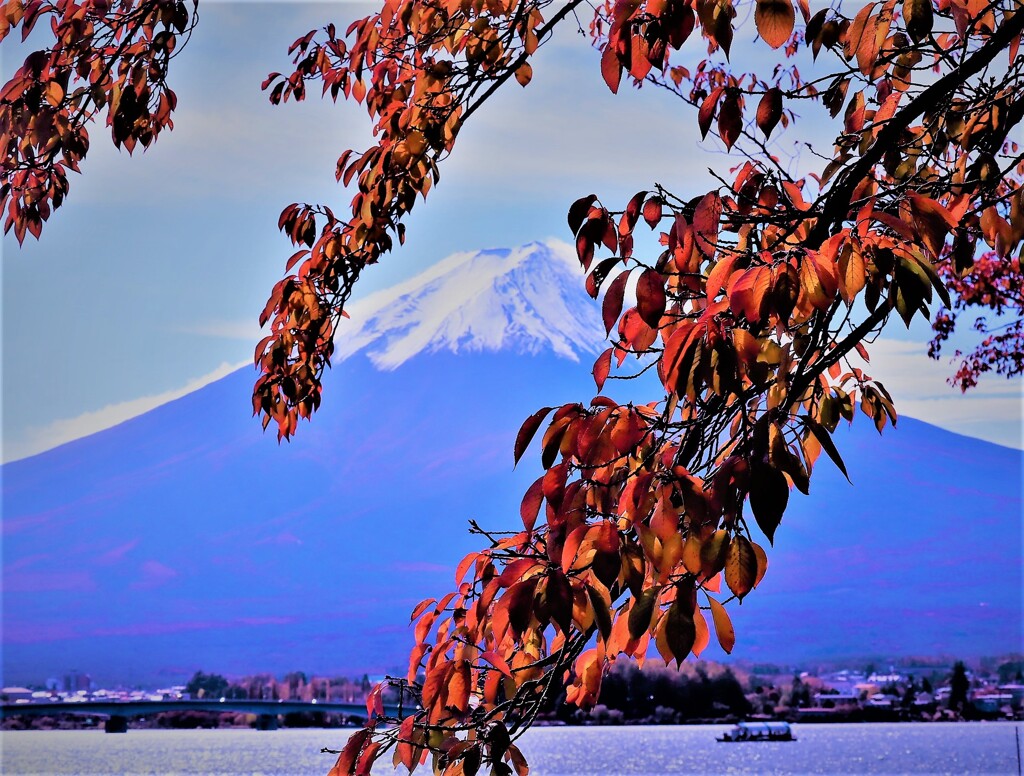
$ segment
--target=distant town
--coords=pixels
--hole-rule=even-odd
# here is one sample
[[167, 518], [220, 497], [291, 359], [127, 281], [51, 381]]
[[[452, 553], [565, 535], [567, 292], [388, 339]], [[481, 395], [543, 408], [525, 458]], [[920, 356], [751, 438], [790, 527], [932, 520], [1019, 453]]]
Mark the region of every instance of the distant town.
[[[796, 722], [915, 721], [1024, 719], [1024, 656], [1014, 655], [970, 663], [935, 660], [907, 660], [883, 665], [831, 666], [808, 669], [739, 663], [728, 666], [706, 661], [688, 662], [680, 669], [668, 668], [660, 660], [648, 660], [642, 668], [627, 660], [614, 664], [603, 680], [600, 704], [585, 712], [554, 699], [540, 720], [549, 724], [676, 724], [702, 722], [730, 722], [742, 719], [783, 719]], [[316, 704], [362, 704], [380, 677], [321, 677], [294, 671], [280, 678], [265, 674], [232, 678], [197, 671], [187, 683], [154, 689], [97, 686], [86, 672], [72, 671], [34, 687], [3, 687], [0, 696], [7, 710], [1, 729], [60, 729], [102, 726], [102, 721], [75, 711], [75, 704], [166, 702], [168, 709], [131, 722], [137, 727], [256, 727], [257, 714], [173, 709], [189, 700], [298, 702], [309, 704], [309, 709], [281, 715], [281, 725], [335, 727], [362, 723], [361, 715], [319, 712]], [[60, 703], [68, 712], [20, 715], [11, 707]]]

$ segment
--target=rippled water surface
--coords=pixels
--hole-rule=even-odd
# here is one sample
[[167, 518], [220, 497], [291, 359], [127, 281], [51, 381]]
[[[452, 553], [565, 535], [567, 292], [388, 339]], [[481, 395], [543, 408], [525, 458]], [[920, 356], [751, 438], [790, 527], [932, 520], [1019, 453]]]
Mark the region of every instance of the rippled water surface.
[[[883, 774], [1015, 774], [1019, 773], [1013, 723], [795, 725], [796, 743], [718, 744], [714, 739], [726, 726], [573, 728], [541, 728], [530, 731], [521, 742], [537, 776], [580, 774]], [[43, 774], [58, 776], [77, 774], [220, 774], [227, 776], [309, 774], [327, 774], [334, 757], [318, 753], [322, 746], [340, 748], [350, 731], [328, 730], [284, 730], [260, 732], [245, 730], [184, 731], [132, 730], [125, 734], [105, 734], [99, 731], [42, 731], [6, 732], [0, 735], [0, 770], [4, 775]], [[376, 767], [374, 774], [395, 773], [389, 765]]]

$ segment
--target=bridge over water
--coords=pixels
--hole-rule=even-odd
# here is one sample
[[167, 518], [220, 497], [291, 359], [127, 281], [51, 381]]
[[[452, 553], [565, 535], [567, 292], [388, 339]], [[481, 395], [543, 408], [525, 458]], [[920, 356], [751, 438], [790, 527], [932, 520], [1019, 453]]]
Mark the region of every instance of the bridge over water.
[[[258, 729], [276, 729], [278, 715], [313, 712], [343, 714], [367, 717], [365, 704], [321, 701], [311, 702], [285, 700], [277, 701], [249, 700], [190, 699], [159, 701], [144, 700], [136, 701], [113, 701], [55, 702], [16, 704], [8, 703], [0, 705], [0, 719], [16, 716], [51, 716], [67, 714], [107, 717], [105, 728], [108, 732], [125, 732], [129, 718], [147, 716], [170, 711], [201, 711], [223, 713], [240, 713], [258, 715]], [[385, 705], [384, 710], [385, 715], [394, 716], [399, 712], [398, 707]]]

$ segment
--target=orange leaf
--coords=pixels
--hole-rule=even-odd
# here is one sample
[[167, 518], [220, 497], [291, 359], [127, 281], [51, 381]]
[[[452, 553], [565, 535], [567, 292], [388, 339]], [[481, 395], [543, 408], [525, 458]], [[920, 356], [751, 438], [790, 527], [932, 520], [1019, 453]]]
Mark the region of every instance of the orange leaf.
[[621, 78], [623, 68], [622, 64], [619, 60], [615, 50], [616, 42], [610, 39], [606, 46], [602, 55], [601, 64], [601, 71], [604, 79], [609, 88], [613, 93], [617, 93]]
[[914, 222], [925, 246], [933, 257], [937, 258], [941, 252], [948, 231], [956, 227], [957, 221], [941, 204], [930, 198], [915, 192], [910, 192], [909, 197], [911, 210]]
[[706, 288], [708, 301], [712, 301], [724, 287], [726, 287], [729, 279], [737, 262], [737, 258], [736, 254], [731, 254], [716, 263], [708, 275]]
[[777, 49], [784, 45], [789, 39], [792, 34], [795, 23], [795, 11], [792, 0], [758, 0], [755, 12], [755, 25], [762, 39], [771, 47]]
[[751, 542], [751, 545], [753, 549], [757, 563], [757, 572], [754, 584], [755, 589], [759, 585], [767, 570], [768, 566], [768, 559], [766, 554], [762, 547], [756, 543]]
[[527, 86], [531, 79], [533, 74], [532, 67], [528, 62], [524, 62], [515, 72], [515, 77], [522, 87]]
[[744, 535], [738, 534], [732, 538], [726, 558], [725, 569], [725, 577], [728, 587], [740, 600], [753, 589], [757, 576], [757, 559], [750, 541]]
[[[436, 603], [436, 599], [432, 598], [428, 598], [420, 602], [414, 609], [410, 617], [410, 622], [416, 620], [427, 608]], [[476, 552], [471, 554], [475, 556]]]
[[699, 658], [700, 654], [705, 650], [710, 642], [710, 635], [707, 623], [705, 618], [700, 610], [696, 609], [694, 612], [695, 640], [692, 650], [694, 656]]
[[468, 711], [469, 699], [471, 688], [471, 670], [467, 661], [459, 661], [451, 675], [448, 686], [447, 701], [448, 706], [464, 713]]
[[512, 679], [512, 674], [511, 669], [508, 664], [497, 652], [491, 650], [481, 654], [481, 658], [487, 661], [502, 674]]
[[709, 596], [708, 598], [718, 640], [723, 650], [728, 654], [730, 654], [735, 645], [735, 631], [730, 618], [724, 606], [714, 599]]

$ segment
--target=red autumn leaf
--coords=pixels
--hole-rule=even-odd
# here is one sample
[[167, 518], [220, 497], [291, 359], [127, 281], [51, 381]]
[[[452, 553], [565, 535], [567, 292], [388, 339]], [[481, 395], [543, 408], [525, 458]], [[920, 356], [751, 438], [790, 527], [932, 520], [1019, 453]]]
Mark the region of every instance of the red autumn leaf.
[[602, 306], [603, 321], [606, 329], [606, 333], [610, 333], [616, 322], [622, 310], [626, 282], [630, 273], [626, 270], [619, 274], [611, 283], [605, 295]]
[[543, 477], [540, 477], [533, 483], [527, 491], [521, 503], [520, 513], [523, 524], [527, 532], [532, 531], [537, 519], [543, 498]]
[[636, 293], [637, 297], [637, 310], [641, 319], [649, 326], [654, 329], [658, 328], [661, 317], [665, 310], [666, 299], [664, 283], [664, 278], [655, 269], [645, 269], [638, 281]]
[[515, 72], [515, 77], [518, 83], [523, 87], [527, 86], [532, 79], [533, 72], [532, 67], [528, 62], [524, 62]]
[[620, 257], [613, 256], [598, 263], [586, 278], [585, 286], [588, 294], [595, 299], [598, 297], [600, 288], [603, 284], [607, 276], [614, 267], [623, 261]]
[[621, 216], [618, 229], [620, 236], [626, 236], [632, 232], [640, 216], [643, 201], [647, 194], [646, 190], [637, 193], [631, 198]]
[[661, 220], [663, 211], [663, 201], [658, 197], [652, 197], [644, 204], [643, 211], [643, 218], [653, 230]]
[[533, 616], [534, 604], [534, 598], [539, 579], [535, 576], [522, 582], [518, 582], [510, 588], [503, 598], [507, 603], [509, 625], [517, 638], [521, 636], [528, 626]]
[[709, 130], [719, 101], [724, 91], [724, 87], [716, 87], [703, 101], [698, 112], [698, 126], [701, 132], [701, 137], [705, 139]]
[[568, 224], [571, 232], [574, 236], [578, 234], [582, 225], [586, 220], [591, 208], [597, 200], [596, 194], [591, 194], [576, 200], [570, 207], [568, 214]]
[[597, 390], [601, 391], [609, 375], [610, 371], [613, 348], [608, 348], [596, 359], [592, 372]]
[[517, 464], [530, 443], [542, 421], [551, 411], [552, 407], [546, 407], [539, 410], [525, 420], [519, 431], [515, 442], [514, 453], [514, 463]]
[[711, 192], [704, 196], [695, 208], [692, 226], [694, 231], [698, 249], [709, 258], [713, 256], [715, 252], [719, 228], [719, 222], [722, 212], [722, 202], [718, 192]]
[[601, 72], [604, 79], [609, 88], [613, 93], [617, 93], [621, 79], [623, 66], [618, 57], [615, 50], [615, 42], [610, 40], [606, 45], [601, 57]]
[[549, 569], [545, 591], [547, 607], [550, 617], [565, 636], [570, 635], [573, 604], [573, 592], [569, 580], [560, 568], [554, 567]]
[[351, 776], [354, 771], [358, 756], [372, 731], [364, 728], [354, 733], [343, 748], [335, 764], [327, 776]]
[[759, 103], [755, 120], [759, 129], [768, 137], [782, 117], [783, 105], [783, 98], [782, 91], [777, 87], [772, 87], [765, 92]]
[[803, 418], [805, 424], [831, 459], [849, 481], [850, 481], [849, 475], [846, 467], [834, 442], [831, 437], [830, 433], [821, 424], [809, 417]]
[[742, 105], [741, 98], [738, 92], [730, 91], [720, 105], [718, 117], [718, 125], [719, 133], [727, 149], [731, 149], [739, 137], [742, 130]]

